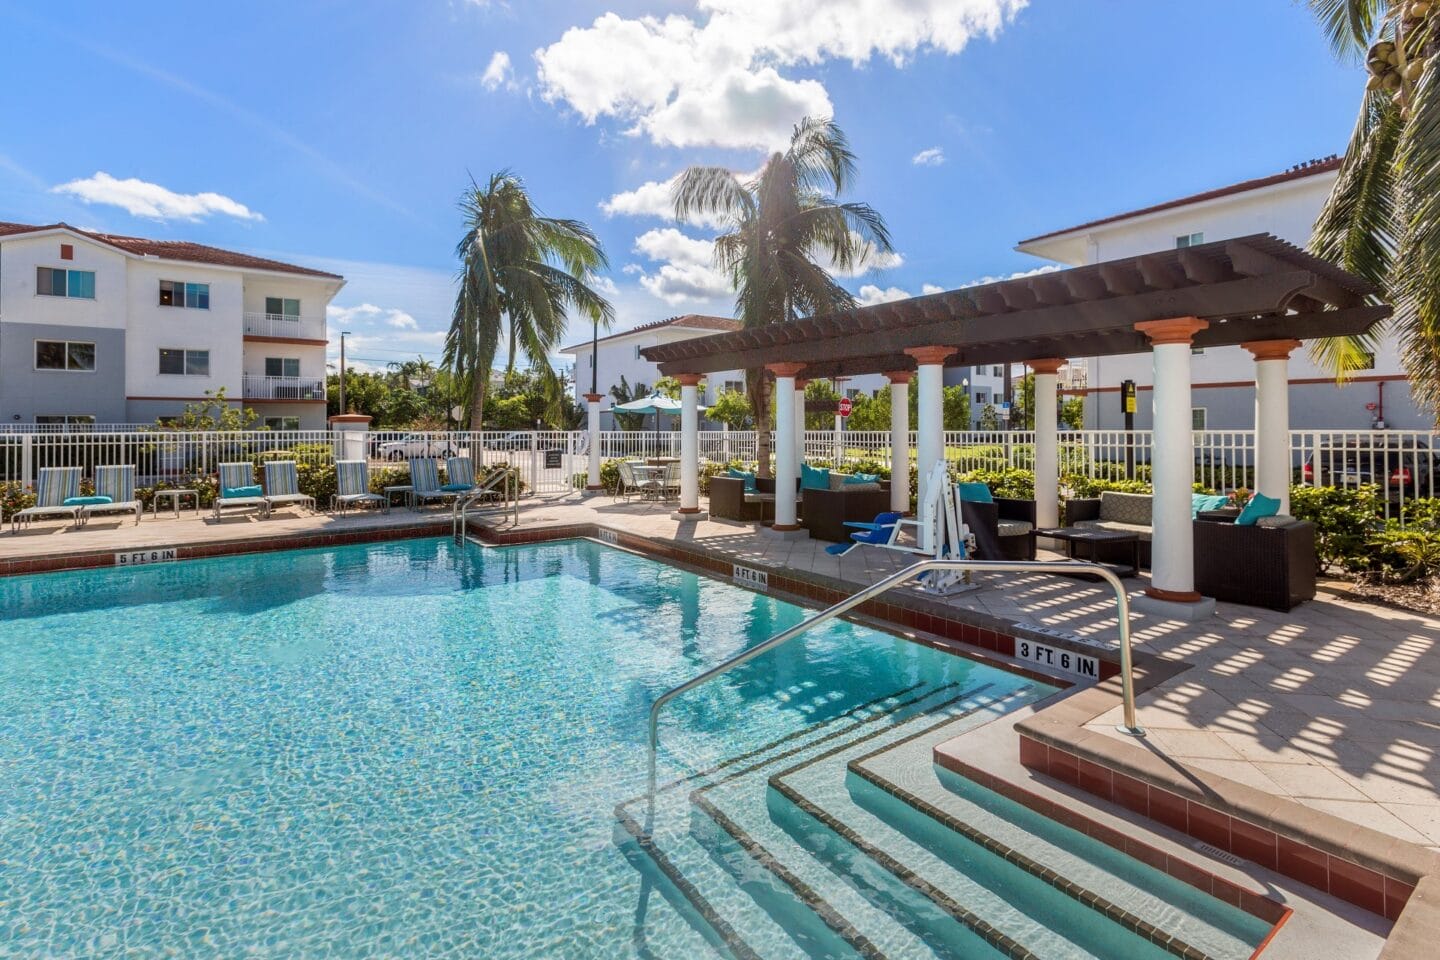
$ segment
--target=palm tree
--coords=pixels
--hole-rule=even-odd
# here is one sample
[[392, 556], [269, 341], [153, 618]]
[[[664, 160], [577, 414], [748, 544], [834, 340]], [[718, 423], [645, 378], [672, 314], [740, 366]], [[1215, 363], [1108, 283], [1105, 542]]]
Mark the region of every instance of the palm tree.
[[[855, 158], [842, 131], [829, 119], [806, 118], [795, 126], [788, 149], [771, 155], [753, 181], [742, 183], [726, 168], [697, 166], [687, 169], [675, 186], [673, 200], [676, 217], [682, 221], [704, 214], [721, 219], [729, 229], [715, 240], [716, 264], [730, 276], [742, 327], [751, 328], [854, 308], [856, 301], [826, 270], [827, 264], [847, 273], [862, 265], [875, 253], [893, 249], [883, 218], [867, 204], [837, 201], [855, 174]], [[761, 369], [746, 370], [747, 387], [755, 414], [759, 471], [769, 474], [770, 385]]]
[[[1440, 4], [1375, 0], [1308, 0], [1339, 57], [1363, 58], [1370, 74], [1355, 127], [1336, 184], [1315, 225], [1311, 250], [1374, 283], [1397, 311], [1390, 327], [1397, 336], [1415, 400], [1440, 416], [1440, 75], [1436, 75], [1440, 49]], [[1317, 342], [1311, 353], [1343, 379], [1347, 372], [1365, 365], [1374, 348], [1374, 338], [1336, 338]]]
[[465, 218], [465, 233], [455, 249], [460, 260], [459, 289], [445, 345], [444, 364], [467, 383], [466, 404], [471, 429], [481, 429], [485, 398], [502, 332], [509, 334], [506, 374], [513, 372], [518, 351], [524, 351], [534, 369], [547, 381], [555, 377], [549, 358], [566, 330], [566, 310], [572, 307], [591, 320], [608, 328], [614, 316], [611, 304], [588, 284], [592, 276], [609, 265], [596, 235], [581, 221], [543, 217], [533, 204], [521, 179], [507, 169], [493, 174], [484, 189], [473, 182], [459, 204]]

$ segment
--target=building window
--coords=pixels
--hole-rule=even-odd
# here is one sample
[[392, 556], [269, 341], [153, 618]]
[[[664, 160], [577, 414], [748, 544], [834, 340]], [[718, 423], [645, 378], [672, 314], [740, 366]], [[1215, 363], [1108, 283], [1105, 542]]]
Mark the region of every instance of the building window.
[[1198, 232], [1185, 235], [1176, 236], [1175, 247], [1179, 249], [1200, 245], [1204, 243], [1204, 236], [1203, 232]]
[[595, 365], [595, 357], [594, 353], [592, 353], [587, 355], [588, 367], [593, 369]]
[[991, 377], [1003, 378], [1004, 374], [1003, 367], [999, 366], [992, 366], [991, 371]]
[[1201, 347], [1192, 347], [1190, 351], [1192, 355], [1203, 355], [1205, 352], [1205, 348]]
[[203, 309], [209, 309], [209, 283], [190, 283], [162, 280], [159, 283], [159, 306], [185, 307]]
[[78, 372], [92, 372], [95, 368], [95, 344], [90, 342], [35, 340], [35, 369], [40, 370], [48, 370]]
[[725, 380], [723, 386], [723, 392], [742, 393], [744, 390], [744, 382], [741, 380]]
[[985, 392], [977, 392], [975, 396], [975, 403], [980, 404], [985, 404], [989, 402], [989, 395]]
[[160, 348], [159, 353], [159, 373], [164, 375], [209, 376], [209, 350], [190, 350], [171, 348]]
[[291, 416], [284, 416], [280, 417], [268, 417], [264, 418], [264, 424], [266, 428], [274, 430], [287, 430], [294, 431], [300, 429], [300, 421], [299, 417]]
[[300, 316], [300, 303], [298, 299], [272, 297], [265, 297], [265, 312], [267, 316], [273, 319], [298, 320]]
[[282, 358], [266, 357], [265, 362], [265, 377], [277, 377], [298, 378], [300, 374], [300, 362], [298, 358]]
[[641, 354], [641, 346], [637, 345], [634, 348], [634, 360], [642, 360], [643, 358]]
[[94, 271], [73, 270], [45, 267], [37, 267], [37, 295], [89, 299], [95, 299], [95, 275]]
[[1207, 409], [1199, 406], [1192, 409], [1192, 430], [1203, 430], [1207, 429]]
[[93, 426], [96, 422], [94, 416], [90, 415], [37, 415], [34, 422], [38, 425], [89, 426]]

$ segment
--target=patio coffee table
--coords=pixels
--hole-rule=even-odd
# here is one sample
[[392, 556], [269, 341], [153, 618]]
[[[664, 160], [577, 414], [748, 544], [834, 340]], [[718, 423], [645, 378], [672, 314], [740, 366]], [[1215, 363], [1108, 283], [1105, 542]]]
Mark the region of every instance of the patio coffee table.
[[186, 488], [168, 488], [155, 491], [152, 500], [152, 516], [158, 516], [158, 511], [162, 500], [167, 499], [171, 501], [174, 516], [177, 520], [180, 515], [180, 509], [183, 498], [190, 497], [193, 501], [196, 515], [200, 515], [200, 506], [198, 490]]
[[[1129, 569], [1125, 576], [1137, 576], [1140, 568], [1140, 539], [1138, 534], [1129, 532], [1073, 527], [1037, 529], [1035, 535], [1064, 542], [1067, 546], [1067, 556], [1072, 559], [1078, 559], [1110, 566], [1118, 566], [1124, 568], [1124, 564], [1105, 563], [1097, 558], [1101, 544], [1128, 545], [1131, 551]], [[1081, 544], [1088, 545], [1087, 556], [1077, 556], [1076, 546]]]

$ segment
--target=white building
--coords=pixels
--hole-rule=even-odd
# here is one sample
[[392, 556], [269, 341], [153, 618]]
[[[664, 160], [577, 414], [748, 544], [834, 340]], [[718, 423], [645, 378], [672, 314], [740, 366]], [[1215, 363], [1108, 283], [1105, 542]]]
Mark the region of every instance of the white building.
[[147, 423], [180, 414], [185, 407], [223, 389], [233, 406], [254, 407], [264, 425], [277, 429], [321, 429], [325, 427], [326, 307], [345, 281], [337, 275], [192, 243], [151, 240], [83, 231], [62, 223], [40, 226], [0, 222], [0, 422], [19, 424]]
[[[1016, 249], [1071, 267], [1265, 232], [1306, 248], [1314, 223], [1337, 178], [1340, 160], [1330, 158], [1303, 164], [1279, 174], [1243, 182], [1041, 235], [1021, 242]], [[1429, 428], [1430, 422], [1410, 400], [1407, 378], [1393, 337], [1387, 337], [1374, 358], [1373, 368], [1357, 372], [1345, 387], [1336, 386], [1333, 375], [1312, 362], [1305, 350], [1298, 350], [1289, 360], [1291, 424], [1296, 429], [1318, 428], [1363, 429], [1383, 423], [1391, 428]], [[1254, 415], [1254, 358], [1239, 346], [1197, 351], [1193, 359], [1193, 421], [1198, 429], [1250, 429]], [[1135, 426], [1150, 427], [1151, 358], [1145, 354], [1102, 358], [1071, 358], [1075, 376], [1084, 380], [1075, 390], [1085, 395], [1085, 426], [1113, 429], [1124, 425], [1119, 386], [1126, 380], [1134, 380], [1140, 393]]]

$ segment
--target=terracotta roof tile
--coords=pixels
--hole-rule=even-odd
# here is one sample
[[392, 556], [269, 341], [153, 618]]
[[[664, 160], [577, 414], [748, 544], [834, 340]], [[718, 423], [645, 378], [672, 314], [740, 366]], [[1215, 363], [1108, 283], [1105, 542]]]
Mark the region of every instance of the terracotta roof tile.
[[5, 222], [0, 222], [0, 236], [25, 234], [56, 229], [65, 229], [98, 242], [138, 256], [154, 256], [162, 259], [287, 273], [331, 279], [344, 279], [338, 275], [269, 259], [185, 241], [156, 240], [82, 230], [62, 222], [44, 225], [33, 225]]

